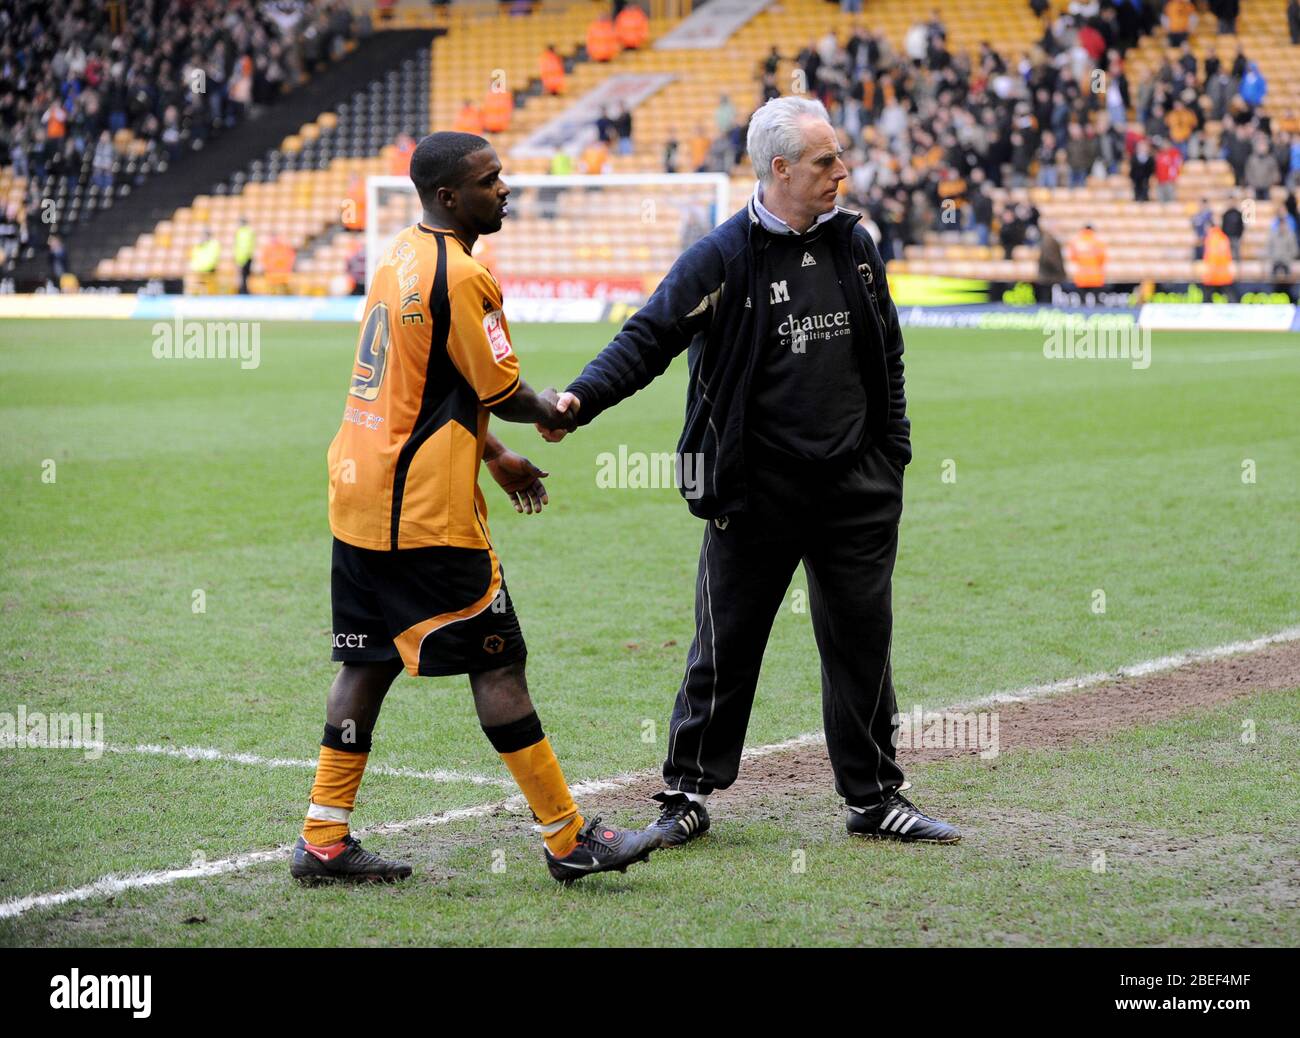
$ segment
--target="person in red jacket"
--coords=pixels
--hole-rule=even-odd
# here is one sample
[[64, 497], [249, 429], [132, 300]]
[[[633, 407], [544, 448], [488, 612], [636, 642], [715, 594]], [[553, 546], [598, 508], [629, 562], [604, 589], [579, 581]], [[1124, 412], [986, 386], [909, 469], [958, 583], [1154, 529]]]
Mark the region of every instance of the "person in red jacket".
[[503, 133], [509, 128], [514, 105], [512, 92], [506, 90], [498, 90], [490, 88], [484, 100], [482, 107], [483, 129], [489, 133]]
[[1235, 278], [1234, 264], [1230, 240], [1221, 227], [1211, 224], [1206, 234], [1202, 267], [1202, 282], [1206, 298], [1211, 300], [1217, 290], [1222, 290], [1222, 294], [1230, 301], [1236, 301], [1233, 285]]
[[649, 21], [645, 12], [640, 6], [629, 2], [618, 15], [614, 23], [618, 40], [623, 49], [633, 50], [641, 48], [646, 44], [649, 34]]
[[1173, 143], [1167, 140], [1160, 140], [1155, 162], [1155, 174], [1157, 182], [1157, 196], [1161, 202], [1172, 202], [1175, 198], [1175, 186], [1183, 164], [1183, 155]]
[[563, 94], [565, 89], [566, 77], [563, 59], [558, 53], [555, 47], [552, 43], [546, 47], [542, 53], [539, 60], [540, 76], [543, 88], [546, 94], [554, 96]]
[[471, 100], [465, 99], [454, 121], [452, 131], [481, 135], [484, 129], [482, 112]]
[[1101, 288], [1106, 284], [1105, 274], [1106, 250], [1091, 223], [1087, 223], [1068, 247], [1067, 254], [1072, 270], [1075, 286], [1081, 290]]
[[607, 15], [603, 15], [589, 23], [586, 36], [586, 47], [589, 59], [598, 62], [608, 62], [616, 56], [619, 50], [619, 43], [613, 23]]

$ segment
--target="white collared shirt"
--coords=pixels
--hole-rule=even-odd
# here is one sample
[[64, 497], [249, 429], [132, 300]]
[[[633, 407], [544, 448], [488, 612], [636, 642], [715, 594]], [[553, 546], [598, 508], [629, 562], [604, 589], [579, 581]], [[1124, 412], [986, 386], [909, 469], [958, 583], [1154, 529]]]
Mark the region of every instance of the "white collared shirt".
[[[769, 211], [763, 204], [761, 199], [762, 187], [760, 182], [755, 191], [753, 198], [755, 212], [764, 228], [773, 233], [793, 235], [801, 233], [796, 231], [786, 222]], [[829, 212], [819, 215], [812, 226], [814, 227], [827, 221], [835, 215], [836, 210], [834, 206]]]

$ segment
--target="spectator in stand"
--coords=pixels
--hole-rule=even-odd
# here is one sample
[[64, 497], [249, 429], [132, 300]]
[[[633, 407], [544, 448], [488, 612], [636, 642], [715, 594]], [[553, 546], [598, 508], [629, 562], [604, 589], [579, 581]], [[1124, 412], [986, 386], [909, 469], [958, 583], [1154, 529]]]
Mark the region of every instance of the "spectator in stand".
[[1300, 45], [1300, 0], [1289, 0], [1286, 11], [1289, 32], [1292, 45]]
[[204, 294], [214, 294], [216, 289], [216, 276], [220, 255], [220, 243], [213, 237], [209, 228], [202, 228], [200, 240], [191, 248], [189, 269], [196, 277], [198, 286]]
[[689, 142], [689, 166], [691, 172], [707, 172], [707, 162], [711, 144], [711, 140], [705, 131], [703, 126], [697, 124], [695, 131]]
[[736, 124], [737, 115], [734, 105], [726, 94], [722, 94], [715, 109], [714, 116], [715, 127], [718, 135], [725, 135], [730, 134]]
[[552, 155], [548, 171], [553, 176], [567, 175], [573, 173], [574, 169], [573, 157], [567, 150], [557, 149]]
[[1167, 34], [1169, 47], [1179, 47], [1187, 38], [1195, 23], [1195, 10], [1190, 0], [1167, 0], [1161, 20]]
[[1239, 44], [1231, 67], [1231, 76], [1239, 83], [1245, 76], [1248, 70], [1249, 63], [1241, 46]]
[[608, 156], [608, 149], [603, 142], [597, 139], [588, 144], [582, 153], [582, 164], [586, 174], [601, 174], [607, 172]]
[[1273, 135], [1272, 144], [1272, 150], [1278, 165], [1280, 183], [1285, 186], [1290, 186], [1293, 179], [1296, 175], [1297, 169], [1295, 159], [1300, 156], [1300, 148], [1296, 139], [1290, 132], [1280, 131]]
[[1069, 187], [1080, 188], [1086, 186], [1087, 178], [1100, 153], [1096, 140], [1087, 134], [1084, 127], [1079, 122], [1070, 122], [1068, 131], [1067, 156], [1070, 173]]
[[482, 112], [471, 100], [465, 99], [457, 114], [452, 127], [454, 131], [478, 135], [482, 135], [484, 129]]
[[1014, 249], [1025, 242], [1027, 235], [1027, 228], [1024, 222], [1018, 218], [1013, 207], [1009, 206], [1003, 208], [999, 218], [999, 241], [1004, 253], [1004, 258], [1009, 260], [1013, 258]]
[[405, 177], [409, 175], [410, 165], [416, 146], [416, 142], [411, 134], [405, 132], [399, 133], [394, 143], [394, 148], [390, 155], [389, 170], [389, 175]]
[[663, 172], [671, 174], [677, 172], [677, 156], [680, 146], [679, 142], [675, 136], [670, 136], [665, 145], [663, 156]]
[[1188, 157], [1188, 143], [1193, 133], [1198, 127], [1199, 121], [1195, 112], [1181, 99], [1175, 99], [1172, 110], [1167, 115], [1166, 122], [1169, 132], [1169, 139], [1184, 158]]
[[608, 109], [601, 107], [597, 118], [594, 124], [597, 139], [606, 145], [613, 144], [617, 138], [617, 132], [614, 121], [609, 116]]
[[1235, 279], [1234, 260], [1239, 258], [1238, 252], [1234, 249], [1229, 237], [1222, 228], [1211, 225], [1207, 232], [1205, 244], [1201, 281], [1207, 298], [1213, 298], [1217, 289], [1222, 289], [1230, 302], [1235, 300], [1235, 294], [1232, 287]]
[[1085, 223], [1078, 235], [1070, 243], [1066, 252], [1074, 286], [1080, 290], [1099, 289], [1106, 284], [1105, 271], [1107, 251], [1091, 223]]
[[116, 160], [116, 155], [110, 134], [107, 130], [103, 130], [95, 147], [92, 163], [93, 174], [92, 179], [92, 184], [102, 192], [111, 191], [113, 184], [113, 173]]
[[970, 229], [974, 230], [976, 240], [983, 246], [988, 246], [988, 239], [993, 227], [993, 196], [988, 194], [988, 185], [984, 177], [984, 170], [978, 166], [971, 170], [970, 209]]
[[627, 3], [617, 15], [614, 25], [619, 44], [623, 49], [634, 50], [644, 47], [649, 37], [649, 22], [645, 11], [635, 3]]
[[586, 47], [588, 58], [593, 61], [604, 63], [612, 60], [618, 55], [619, 43], [615, 28], [608, 14], [601, 14], [588, 25], [586, 36]]
[[21, 234], [22, 228], [19, 216], [19, 208], [17, 204], [11, 202], [6, 206], [0, 219], [0, 269], [5, 269], [18, 253], [22, 243]]
[[1033, 157], [1032, 135], [1015, 131], [1010, 135], [1011, 153], [1010, 157], [1011, 171], [1011, 184], [1013, 188], [1020, 188], [1027, 185], [1029, 172]]
[[1191, 222], [1195, 240], [1192, 259], [1198, 260], [1203, 259], [1205, 238], [1208, 230], [1214, 223], [1214, 215], [1207, 198], [1202, 198], [1197, 212], [1193, 217]]
[[1065, 266], [1065, 261], [1059, 240], [1050, 233], [1044, 232], [1041, 239], [1037, 279], [1039, 283], [1051, 285], [1065, 283], [1068, 277]]
[[564, 94], [566, 84], [566, 73], [563, 59], [558, 52], [553, 44], [548, 44], [542, 53], [539, 60], [540, 76], [544, 92], [552, 97]]
[[272, 293], [283, 294], [289, 290], [290, 281], [296, 260], [296, 250], [287, 242], [278, 236], [273, 236], [262, 248], [259, 259], [268, 288]]
[[1291, 273], [1291, 265], [1300, 253], [1296, 230], [1292, 217], [1284, 211], [1275, 216], [1270, 225], [1267, 247], [1267, 255], [1270, 271], [1273, 278], [1278, 281], [1289, 280]]
[[629, 109], [621, 105], [617, 109], [613, 122], [616, 138], [619, 155], [632, 155], [634, 150], [633, 141], [633, 118]]
[[[1228, 241], [1231, 258], [1239, 261], [1241, 241], [1245, 230], [1245, 221], [1241, 210], [1235, 202], [1225, 209], [1221, 221], [1220, 229]], [[1209, 237], [1207, 231], [1207, 243]]]
[[366, 222], [366, 210], [367, 204], [365, 180], [360, 174], [354, 174], [349, 180], [342, 211], [341, 225], [347, 230], [359, 232], [364, 230]]
[[1268, 86], [1265, 78], [1259, 70], [1257, 64], [1253, 61], [1247, 66], [1247, 70], [1241, 81], [1239, 95], [1252, 110], [1259, 107], [1267, 93]]
[[1099, 150], [1099, 159], [1107, 175], [1112, 175], [1118, 173], [1126, 156], [1124, 136], [1119, 127], [1111, 122], [1107, 114], [1098, 115], [1098, 131], [1097, 138]]
[[69, 269], [69, 262], [66, 247], [61, 237], [56, 234], [50, 234], [47, 242], [48, 258], [50, 270], [50, 279], [55, 286], [62, 287], [62, 282]]
[[1228, 163], [1234, 174], [1234, 181], [1237, 186], [1242, 186], [1245, 182], [1245, 173], [1247, 164], [1253, 152], [1250, 126], [1244, 123], [1236, 125], [1226, 136], [1222, 148], [1222, 156]]
[[365, 278], [366, 274], [366, 258], [364, 241], [359, 241], [347, 260], [345, 266], [345, 271], [351, 283], [350, 294], [356, 296], [364, 296], [366, 292]]
[[483, 130], [488, 134], [505, 133], [509, 128], [514, 108], [513, 93], [502, 84], [494, 81], [489, 88], [482, 105]]
[[1052, 131], [1048, 130], [1043, 133], [1037, 156], [1038, 170], [1036, 181], [1037, 185], [1042, 187], [1055, 188], [1060, 184], [1056, 166], [1058, 151], [1056, 139]]
[[1236, 22], [1239, 15], [1240, 5], [1239, 0], [1209, 0], [1210, 11], [1215, 15], [1218, 21], [1217, 31], [1219, 35], [1236, 35]]
[[56, 144], [61, 144], [67, 132], [67, 126], [68, 114], [61, 101], [56, 96], [46, 109], [41, 118], [48, 140]]
[[238, 122], [243, 116], [251, 103], [253, 80], [253, 61], [249, 55], [243, 54], [235, 64], [228, 92], [231, 124]]
[[184, 135], [184, 130], [177, 105], [168, 105], [165, 110], [159, 138], [164, 148], [169, 161], [174, 161], [180, 156]]
[[238, 272], [238, 294], [245, 295], [249, 292], [248, 283], [256, 248], [256, 234], [245, 216], [241, 215], [234, 237], [233, 250], [234, 261]]
[[1171, 202], [1175, 201], [1176, 183], [1182, 168], [1183, 155], [1170, 141], [1156, 141], [1159, 148], [1155, 158], [1155, 175], [1157, 183], [1157, 197], [1162, 202]]
[[1141, 138], [1137, 143], [1132, 157], [1130, 161], [1130, 178], [1133, 184], [1135, 201], [1144, 202], [1149, 200], [1149, 187], [1150, 181], [1155, 171], [1155, 163], [1146, 140]]
[[1281, 174], [1277, 160], [1270, 149], [1268, 139], [1262, 134], [1255, 139], [1253, 152], [1245, 166], [1245, 185], [1254, 191], [1254, 195], [1257, 200], [1268, 200], [1272, 186], [1281, 182]]
[[1234, 79], [1229, 68], [1221, 65], [1212, 76], [1207, 76], [1205, 93], [1210, 105], [1208, 114], [1211, 119], [1221, 122], [1226, 116], [1230, 105], [1236, 95], [1239, 82]]

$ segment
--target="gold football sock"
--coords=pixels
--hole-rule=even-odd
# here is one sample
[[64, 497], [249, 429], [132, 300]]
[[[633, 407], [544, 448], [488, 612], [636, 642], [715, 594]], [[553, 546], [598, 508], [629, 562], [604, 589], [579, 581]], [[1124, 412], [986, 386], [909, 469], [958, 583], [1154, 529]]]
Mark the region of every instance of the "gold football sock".
[[349, 820], [368, 758], [370, 746], [369, 732], [355, 743], [343, 744], [340, 730], [326, 724], [326, 734], [322, 743], [309, 807], [302, 834], [305, 841], [319, 847], [336, 843], [350, 832]]
[[498, 751], [526, 799], [538, 823], [548, 850], [557, 857], [562, 857], [572, 850], [584, 820], [574, 801], [557, 759], [535, 713], [506, 725], [483, 728], [485, 733]]

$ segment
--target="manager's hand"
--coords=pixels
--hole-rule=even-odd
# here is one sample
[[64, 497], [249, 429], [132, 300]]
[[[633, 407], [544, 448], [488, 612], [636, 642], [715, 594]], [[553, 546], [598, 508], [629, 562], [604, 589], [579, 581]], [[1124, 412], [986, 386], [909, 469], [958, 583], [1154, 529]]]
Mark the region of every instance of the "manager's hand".
[[[555, 443], [561, 440], [576, 427], [576, 421], [581, 405], [580, 400], [573, 394], [566, 391], [557, 395], [554, 400], [554, 408], [558, 415], [567, 416], [567, 422], [555, 423], [551, 428], [539, 423], [535, 426], [545, 441]], [[552, 389], [547, 393], [554, 393]]]

